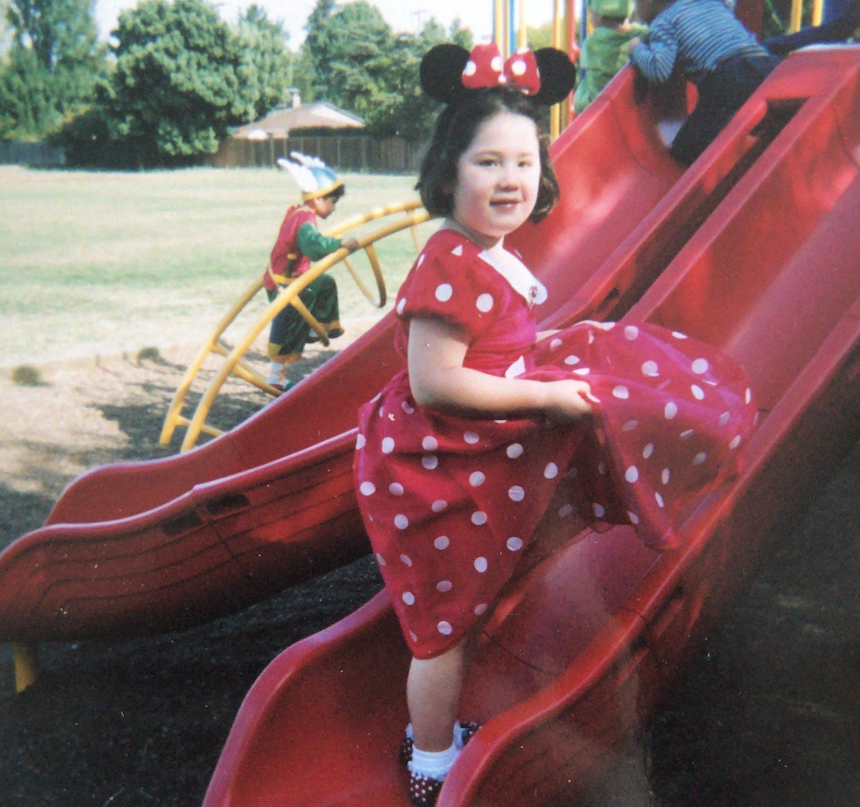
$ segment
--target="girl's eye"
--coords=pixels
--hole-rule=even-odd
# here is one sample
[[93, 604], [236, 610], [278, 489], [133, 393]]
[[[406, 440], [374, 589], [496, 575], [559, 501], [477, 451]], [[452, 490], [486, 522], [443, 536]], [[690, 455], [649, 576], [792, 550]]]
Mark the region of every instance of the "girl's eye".
[[479, 166], [493, 166], [497, 164], [497, 159], [486, 157], [488, 158], [482, 158], [479, 162]]

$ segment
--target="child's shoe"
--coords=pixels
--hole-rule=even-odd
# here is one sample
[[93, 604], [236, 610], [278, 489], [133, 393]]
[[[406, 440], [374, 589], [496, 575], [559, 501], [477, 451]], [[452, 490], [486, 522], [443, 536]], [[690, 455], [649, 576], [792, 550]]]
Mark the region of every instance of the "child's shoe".
[[409, 792], [410, 800], [412, 804], [418, 807], [432, 807], [436, 804], [443, 782], [410, 771]]

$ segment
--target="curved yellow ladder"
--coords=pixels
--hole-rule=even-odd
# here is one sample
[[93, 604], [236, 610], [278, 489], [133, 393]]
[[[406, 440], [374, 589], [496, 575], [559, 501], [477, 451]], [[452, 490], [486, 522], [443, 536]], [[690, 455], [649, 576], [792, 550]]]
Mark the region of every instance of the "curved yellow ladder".
[[[416, 248], [420, 248], [416, 227], [430, 218], [418, 200], [379, 208], [341, 223], [329, 233], [334, 236], [339, 236], [351, 229], [389, 215], [404, 212], [406, 216], [358, 239], [358, 249], [365, 250], [377, 283], [377, 299], [373, 299], [370, 292], [361, 280], [349, 258], [351, 252], [342, 248], [323, 259], [283, 289], [241, 341], [231, 350], [219, 341], [226, 329], [262, 287], [262, 279], [255, 280], [220, 322], [188, 368], [169, 407], [160, 438], [162, 444], [169, 443], [177, 424], [188, 428], [180, 452], [193, 448], [200, 432], [217, 437], [222, 432], [205, 423], [205, 418], [224, 382], [230, 374], [234, 374], [261, 390], [276, 396], [281, 392], [270, 386], [264, 377], [242, 360], [259, 334], [286, 305], [292, 304], [308, 322], [325, 347], [330, 343], [325, 330], [310, 313], [298, 297], [307, 285], [333, 266], [343, 260], [363, 294], [377, 307], [384, 307], [386, 300], [385, 286], [374, 242], [410, 227]], [[187, 393], [206, 359], [212, 352], [224, 356], [226, 360], [200, 400], [191, 421], [181, 416], [181, 410]]]

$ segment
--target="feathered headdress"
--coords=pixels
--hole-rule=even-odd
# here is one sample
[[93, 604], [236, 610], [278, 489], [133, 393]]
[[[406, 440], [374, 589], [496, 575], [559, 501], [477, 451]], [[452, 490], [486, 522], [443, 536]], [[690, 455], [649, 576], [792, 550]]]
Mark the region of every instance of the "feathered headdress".
[[277, 163], [279, 167], [288, 171], [299, 187], [304, 201], [322, 197], [327, 195], [344, 184], [331, 169], [318, 157], [310, 157], [298, 152], [289, 152], [292, 159], [278, 158]]
[[503, 61], [497, 44], [476, 45], [471, 52], [457, 45], [445, 44], [435, 46], [422, 59], [420, 70], [420, 85], [429, 96], [444, 103], [454, 103], [467, 99], [472, 91], [498, 86], [509, 86], [520, 90], [537, 104], [552, 105], [564, 99], [572, 90], [576, 81], [576, 69], [566, 54], [556, 48], [544, 48], [534, 51], [523, 47]]

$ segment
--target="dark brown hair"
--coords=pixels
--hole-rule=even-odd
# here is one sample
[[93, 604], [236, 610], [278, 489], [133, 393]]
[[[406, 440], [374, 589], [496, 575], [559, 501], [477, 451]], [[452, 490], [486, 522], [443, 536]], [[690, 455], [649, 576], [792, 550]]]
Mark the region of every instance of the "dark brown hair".
[[538, 138], [541, 173], [536, 203], [529, 220], [537, 223], [549, 213], [558, 200], [560, 193], [558, 184], [548, 151], [548, 140], [540, 131], [540, 108], [519, 90], [501, 86], [471, 93], [467, 102], [453, 103], [444, 108], [437, 119], [432, 142], [422, 162], [417, 187], [425, 208], [434, 216], [452, 216], [459, 159], [471, 144], [481, 124], [503, 111], [527, 117], [535, 123]]

